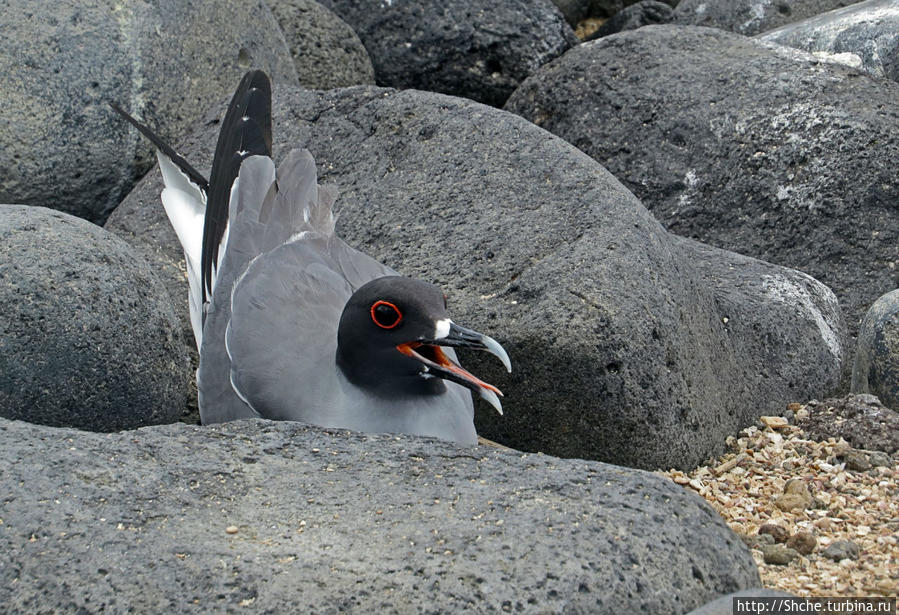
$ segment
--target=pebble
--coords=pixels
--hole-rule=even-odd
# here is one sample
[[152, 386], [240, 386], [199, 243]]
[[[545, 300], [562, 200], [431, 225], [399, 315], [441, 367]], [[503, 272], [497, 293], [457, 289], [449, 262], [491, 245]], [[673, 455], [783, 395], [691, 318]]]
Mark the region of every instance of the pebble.
[[795, 550], [780, 544], [766, 545], [761, 548], [764, 560], [766, 564], [782, 565], [786, 565], [799, 556], [799, 553]]
[[775, 501], [775, 505], [782, 511], [789, 512], [794, 510], [811, 508], [815, 500], [811, 495], [804, 481], [795, 479], [791, 479], [784, 485], [784, 494], [778, 497]]
[[871, 469], [872, 465], [867, 455], [860, 451], [851, 449], [843, 456], [847, 469], [855, 471], [866, 471]]
[[879, 467], [885, 467], [890, 468], [894, 464], [891, 456], [885, 452], [881, 451], [874, 451], [868, 454], [868, 460], [872, 466]]
[[813, 552], [817, 545], [817, 540], [814, 534], [810, 532], [801, 530], [790, 536], [786, 542], [786, 546], [795, 550], [802, 555], [808, 555]]
[[758, 533], [759, 535], [766, 534], [771, 535], [775, 542], [780, 543], [785, 543], [790, 536], [789, 530], [780, 525], [772, 523], [766, 523], [759, 528]]
[[236, 526], [232, 525], [225, 528], [225, 532], [228, 534], [236, 534], [239, 530], [240, 529]]
[[824, 531], [829, 531], [833, 527], [834, 523], [832, 519], [828, 517], [823, 517], [813, 522], [816, 527]]
[[[731, 453], [711, 463], [712, 468], [699, 468], [690, 472], [670, 472], [686, 483], [695, 478], [703, 481], [704, 495], [752, 551], [764, 586], [802, 596], [852, 595], [852, 591], [867, 595], [895, 595], [897, 546], [899, 541], [893, 522], [899, 517], [899, 499], [896, 495], [896, 486], [899, 482], [899, 465], [885, 449], [849, 443], [835, 430], [813, 440], [801, 427], [792, 425], [776, 432], [760, 425], [746, 428], [726, 443]], [[763, 548], [773, 546], [793, 549], [799, 556], [787, 565], [765, 562]], [[844, 457], [851, 449], [864, 453], [874, 467], [867, 471], [853, 471], [847, 468]], [[773, 535], [757, 532], [764, 524], [779, 524], [794, 532], [785, 544], [775, 543]], [[810, 413], [804, 406], [797, 406], [792, 409], [798, 418]], [[768, 548], [768, 561], [778, 560], [779, 552]], [[853, 546], [831, 544], [840, 541], [853, 541]], [[831, 546], [828, 558], [822, 553]]]
[[822, 552], [823, 556], [838, 562], [845, 559], [858, 560], [860, 552], [860, 546], [853, 541], [845, 540], [839, 540], [834, 542]]
[[782, 429], [788, 426], [789, 424], [788, 420], [784, 417], [772, 416], [761, 416], [760, 419], [765, 426], [770, 428], [774, 430], [778, 429]]
[[774, 544], [774, 538], [769, 534], [758, 534], [753, 536], [741, 535], [740, 536], [744, 543], [751, 549], [760, 549], [764, 546]]

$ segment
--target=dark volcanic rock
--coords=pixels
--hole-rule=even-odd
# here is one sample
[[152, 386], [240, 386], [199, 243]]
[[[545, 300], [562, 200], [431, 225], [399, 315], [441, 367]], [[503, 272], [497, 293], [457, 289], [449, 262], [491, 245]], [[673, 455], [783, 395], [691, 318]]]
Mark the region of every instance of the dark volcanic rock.
[[682, 257], [691, 262], [701, 283], [712, 296], [732, 354], [727, 361], [744, 365], [745, 371], [733, 386], [749, 399], [756, 399], [776, 415], [784, 408], [770, 404], [768, 398], [786, 399], [807, 399], [802, 391], [835, 389], [841, 367], [847, 356], [846, 328], [840, 308], [834, 295], [813, 278], [804, 273], [710, 246], [697, 241], [670, 235], [672, 243], [680, 247]]
[[0, 420], [0, 455], [3, 529], [0, 533], [0, 599], [6, 613], [126, 611], [177, 613], [231, 612], [246, 607], [258, 613], [407, 612], [499, 612], [681, 613], [721, 593], [759, 585], [758, 573], [749, 551], [703, 499], [654, 474], [596, 463], [486, 448], [463, 448], [433, 440], [324, 431], [293, 423], [243, 421], [202, 428], [180, 424], [105, 435], [49, 428]]
[[528, 78], [505, 106], [583, 149], [625, 183], [670, 231], [805, 272], [831, 287], [839, 298], [853, 333], [869, 303], [883, 293], [896, 287], [896, 265], [899, 261], [899, 222], [894, 205], [899, 199], [899, 184], [895, 180], [895, 162], [899, 157], [899, 85], [839, 65], [820, 63], [804, 53], [713, 29], [670, 26], [648, 26], [583, 44]]
[[855, 449], [851, 449], [839, 457], [846, 464], [846, 468], [853, 471], [860, 472], [866, 471], [871, 469], [872, 465], [867, 456], [864, 452]]
[[374, 84], [374, 70], [367, 51], [352, 28], [332, 12], [314, 0], [269, 0], [268, 3], [284, 34], [295, 64], [300, 85], [312, 89], [328, 89], [358, 85]]
[[877, 299], [865, 315], [859, 330], [852, 376], [851, 392], [855, 393], [872, 394], [878, 397], [882, 403], [899, 412], [899, 290], [894, 290]]
[[115, 101], [156, 128], [167, 139], [180, 134], [204, 110], [230, 93], [249, 65], [266, 69], [280, 81], [297, 83], [293, 64], [276, 21], [261, 0], [199, 0], [188, 3], [177, 0], [150, 2], [119, 2], [112, 0], [64, 0], [57, 2], [5, 1], [0, 19], [0, 101], [0, 201], [46, 206], [101, 223], [151, 164], [152, 148], [109, 109], [107, 102]]
[[838, 562], [844, 559], [858, 560], [860, 553], [860, 548], [858, 544], [852, 541], [846, 540], [838, 540], [833, 543], [822, 552], [822, 555], [834, 561]]
[[[723, 449], [725, 436], [794, 400], [819, 396], [837, 384], [844, 329], [832, 293], [808, 276], [667, 234], [638, 201], [595, 161], [516, 116], [462, 99], [429, 93], [358, 88], [321, 93], [286, 88], [275, 90], [275, 158], [300, 143], [311, 148], [326, 181], [340, 186], [338, 231], [348, 242], [403, 273], [439, 284], [447, 291], [453, 318], [496, 337], [511, 354], [514, 370], [509, 376], [492, 357], [473, 352], [461, 357], [469, 369], [506, 391], [506, 416], [480, 412], [476, 420], [483, 435], [519, 448], [649, 467], [690, 466]], [[180, 250], [157, 205], [161, 181], [154, 170], [125, 201], [107, 226], [155, 247], [170, 264], [181, 259]], [[206, 125], [178, 147], [203, 170], [210, 161], [218, 127]], [[169, 280], [186, 317], [186, 285], [182, 275]]]
[[830, 438], [843, 438], [856, 448], [895, 454], [899, 449], [899, 413], [883, 406], [876, 397], [869, 395], [849, 395], [845, 397], [809, 402], [806, 407], [809, 415], [802, 418], [797, 417], [797, 425], [808, 434], [808, 438], [821, 441]]
[[681, 0], [677, 5], [674, 14], [674, 22], [680, 24], [713, 27], [749, 36], [841, 7], [852, 4], [853, 0], [755, 0], [729, 0], [725, 2], [702, 0]]
[[185, 391], [190, 374], [185, 345], [165, 289], [140, 256], [120, 239], [92, 224], [63, 213], [37, 207], [4, 205], [0, 207], [0, 342], [0, 416], [51, 425], [69, 426], [98, 431], [109, 431], [178, 420], [186, 402]]
[[654, 0], [643, 0], [625, 8], [603, 23], [587, 40], [593, 40], [619, 32], [639, 28], [647, 25], [668, 23], [672, 20], [673, 10], [668, 4]]
[[859, 68], [875, 76], [899, 81], [899, 4], [894, 0], [867, 0], [764, 33], [758, 37], [763, 41], [785, 45], [805, 50], [823, 59], [842, 63]]
[[500, 107], [509, 95], [528, 75], [579, 42], [559, 11], [547, 0], [511, 0], [499, 3], [485, 0], [404, 0], [373, 2], [366, 0], [323, 0], [322, 4], [330, 8], [353, 27], [366, 47], [373, 63], [378, 84], [400, 88], [412, 88], [457, 95]]

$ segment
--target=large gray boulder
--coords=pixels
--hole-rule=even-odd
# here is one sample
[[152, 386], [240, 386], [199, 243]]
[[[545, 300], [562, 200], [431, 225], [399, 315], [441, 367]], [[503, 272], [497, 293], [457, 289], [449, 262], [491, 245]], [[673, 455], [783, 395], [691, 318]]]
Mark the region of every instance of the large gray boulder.
[[374, 85], [374, 69], [365, 47], [351, 27], [332, 12], [314, 0], [267, 0], [269, 5], [286, 39], [295, 64], [300, 85], [312, 89], [328, 89], [358, 85]]
[[297, 424], [251, 420], [207, 427], [173, 425], [105, 435], [34, 426], [0, 419], [0, 488], [3, 492], [0, 576], [0, 599], [5, 613], [74, 612], [206, 613], [239, 611], [281, 613], [498, 612], [683, 613], [720, 594], [759, 585], [758, 571], [746, 546], [699, 496], [657, 475], [603, 464], [485, 448], [463, 448], [433, 440], [324, 431]]
[[45, 424], [101, 431], [110, 431], [178, 420], [185, 408], [187, 384], [190, 374], [185, 343], [165, 289], [144, 260], [122, 240], [103, 229], [73, 216], [39, 207], [0, 205], [0, 408], [0, 416]]
[[366, 47], [373, 63], [378, 84], [400, 88], [413, 88], [462, 96], [500, 107], [518, 84], [541, 65], [553, 59], [578, 42], [572, 30], [556, 7], [548, 0], [511, 0], [499, 3], [486, 0], [321, 0], [324, 4], [353, 27]]
[[852, 373], [851, 391], [855, 393], [872, 394], [878, 397], [883, 404], [899, 412], [899, 290], [894, 290], [877, 299], [867, 312], [860, 327]]
[[883, 77], [899, 82], [899, 3], [895, 0], [867, 0], [844, 8], [838, 9], [766, 32], [758, 36], [762, 41], [785, 45], [807, 51], [824, 60], [835, 61], [859, 68], [877, 77]]
[[893, 205], [899, 200], [899, 184], [895, 180], [895, 161], [899, 159], [899, 83], [876, 79], [844, 66], [820, 62], [805, 53], [714, 29], [667, 25], [647, 27], [607, 37], [575, 48], [528, 79], [510, 99], [506, 107], [565, 139], [601, 163], [634, 192], [669, 230], [713, 245], [804, 271], [834, 289], [854, 333], [865, 310], [877, 297], [896, 286], [896, 266], [899, 261], [899, 221]]
[[0, 14], [0, 101], [0, 201], [45, 206], [101, 223], [151, 164], [152, 149], [109, 110], [107, 103], [112, 100], [158, 128], [165, 138], [173, 138], [195, 121], [198, 113], [229, 94], [249, 66], [266, 69], [282, 82], [296, 83], [296, 72], [277, 23], [262, 0], [216, 0], [139, 2], [135, 0], [62, 0], [58, 2], [8, 1]]
[[736, 0], [720, 1], [698, 0], [681, 0], [677, 5], [674, 12], [674, 22], [683, 25], [692, 25], [712, 27], [750, 36], [790, 23], [802, 20], [834, 9], [852, 4], [855, 0], [778, 0], [774, 3], [770, 0]]
[[[843, 348], [843, 325], [832, 293], [807, 275], [670, 236], [634, 197], [601, 166], [570, 145], [514, 115], [462, 99], [430, 93], [363, 88], [315, 92], [282, 87], [274, 92], [275, 158], [281, 158], [291, 146], [309, 147], [325, 180], [340, 187], [338, 232], [350, 243], [406, 275], [437, 283], [446, 290], [453, 317], [497, 338], [512, 355], [513, 374], [479, 353], [462, 356], [468, 368], [507, 392], [505, 417], [480, 411], [476, 420], [482, 434], [515, 447], [652, 468], [695, 465], [723, 449], [725, 437], [786, 403], [823, 395], [836, 385]], [[172, 272], [182, 255], [157, 203], [161, 183], [155, 170], [129, 195], [106, 227], [162, 253]], [[178, 147], [202, 169], [209, 166], [218, 127], [204, 123]], [[169, 285], [186, 315], [186, 287], [183, 276], [174, 276]]]

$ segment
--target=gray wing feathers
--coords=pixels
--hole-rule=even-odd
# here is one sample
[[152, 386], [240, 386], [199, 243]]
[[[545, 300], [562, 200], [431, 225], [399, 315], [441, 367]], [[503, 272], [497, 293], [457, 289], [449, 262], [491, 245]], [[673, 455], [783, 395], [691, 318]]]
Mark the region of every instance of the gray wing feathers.
[[237, 277], [244, 271], [252, 259], [258, 256], [264, 227], [258, 222], [259, 211], [275, 180], [274, 164], [269, 157], [253, 156], [243, 160], [237, 180], [232, 187], [229, 205], [229, 222], [224, 246], [220, 254], [221, 263], [216, 272], [212, 295], [207, 309], [197, 377], [201, 420], [206, 424], [258, 416], [245, 402], [236, 395], [230, 381], [230, 361], [225, 344], [225, 334], [231, 315], [230, 302], [231, 290]]
[[227, 347], [231, 357], [230, 378], [237, 391], [264, 418], [315, 421], [316, 411], [325, 413], [333, 395], [334, 360], [339, 316], [352, 291], [346, 281], [336, 270], [324, 249], [327, 240], [323, 235], [310, 233], [256, 258], [235, 285], [231, 303], [231, 324], [227, 331]]
[[338, 270], [354, 291], [369, 281], [379, 277], [400, 275], [397, 272], [359, 251], [354, 249], [338, 238], [330, 243], [328, 247], [333, 266]]
[[231, 300], [231, 322], [226, 334], [230, 361], [230, 380], [238, 393], [264, 418], [300, 420], [317, 424], [327, 424], [340, 404], [333, 396], [340, 388], [334, 379], [337, 330], [344, 305], [357, 287], [374, 278], [394, 274], [390, 269], [348, 246], [337, 237], [308, 231], [255, 259], [235, 284]]
[[252, 156], [243, 161], [231, 194], [228, 236], [220, 269], [232, 273], [222, 280], [229, 289], [234, 278], [245, 270], [250, 260], [287, 242], [291, 237], [306, 231], [320, 232], [328, 236], [333, 235], [334, 219], [331, 208], [336, 198], [336, 188], [318, 186], [316, 167], [309, 150], [293, 149], [276, 171], [272, 160], [266, 156]]
[[243, 162], [232, 190], [229, 212], [229, 226], [228, 239], [223, 251], [221, 273], [224, 286], [230, 295], [230, 288], [235, 278], [245, 269], [249, 262], [264, 250], [262, 239], [265, 229], [259, 220], [260, 210], [268, 194], [272, 192], [276, 183], [275, 165], [270, 158], [262, 156], [251, 156]]
[[[315, 162], [307, 150], [293, 149], [275, 172], [272, 160], [264, 155], [245, 158], [231, 192], [227, 238], [207, 312], [198, 378], [201, 416], [204, 424], [269, 413], [268, 397], [284, 399], [274, 383], [291, 386], [298, 380], [283, 375], [284, 358], [290, 356], [290, 346], [307, 349], [301, 357], [326, 357], [308, 353], [308, 348], [322, 345], [311, 336], [333, 326], [336, 345], [336, 327], [345, 302], [356, 287], [376, 277], [395, 273], [351, 248], [334, 235], [335, 217], [331, 211], [338, 191], [332, 186], [318, 186]], [[298, 331], [292, 336], [293, 318], [310, 316], [313, 331]], [[254, 374], [259, 370], [272, 378], [272, 386], [256, 387], [251, 384], [260, 380]], [[329, 288], [341, 286], [340, 294], [311, 287], [324, 284]], [[318, 297], [317, 303], [304, 303], [304, 297]], [[272, 333], [259, 333], [266, 323]], [[295, 286], [305, 280], [309, 287]], [[271, 361], [279, 356], [278, 366]]]
[[259, 221], [266, 225], [265, 249], [272, 249], [300, 233], [310, 231], [320, 233], [328, 237], [333, 236], [335, 217], [331, 209], [337, 197], [336, 186], [319, 186], [317, 182], [317, 170], [311, 154], [308, 150], [293, 149], [278, 168], [276, 190], [267, 196], [260, 212]]

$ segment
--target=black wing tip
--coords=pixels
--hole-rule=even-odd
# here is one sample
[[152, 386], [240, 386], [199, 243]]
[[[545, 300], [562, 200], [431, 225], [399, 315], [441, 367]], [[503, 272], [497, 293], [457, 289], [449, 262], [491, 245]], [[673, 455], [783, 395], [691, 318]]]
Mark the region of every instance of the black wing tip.
[[107, 101], [107, 103], [112, 109], [133, 126], [157, 148], [161, 152], [173, 162], [188, 178], [193, 183], [204, 192], [208, 192], [209, 184], [205, 177], [200, 173], [158, 135], [147, 126], [140, 122], [114, 101]]
[[217, 261], [221, 241], [228, 223], [230, 196], [231, 188], [244, 158], [255, 155], [272, 156], [271, 82], [264, 70], [254, 69], [244, 74], [230, 102], [219, 132], [210, 179], [209, 195], [204, 226], [201, 262], [203, 298], [205, 302], [211, 289], [213, 263]]
[[[272, 150], [272, 125], [271, 106], [272, 90], [270, 78], [264, 70], [256, 69], [247, 72], [242, 79], [241, 86], [246, 82], [244, 110], [244, 115], [255, 121], [263, 142], [257, 146], [256, 154], [271, 156]], [[240, 86], [235, 94], [243, 90]]]

